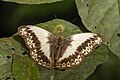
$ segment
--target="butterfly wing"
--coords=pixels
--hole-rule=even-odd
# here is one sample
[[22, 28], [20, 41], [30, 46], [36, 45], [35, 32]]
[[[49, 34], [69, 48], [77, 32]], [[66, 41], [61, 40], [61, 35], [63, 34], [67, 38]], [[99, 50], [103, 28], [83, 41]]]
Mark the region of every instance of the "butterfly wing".
[[[94, 33], [80, 33], [82, 34], [78, 34], [72, 35], [67, 38], [65, 39], [67, 40], [65, 40], [67, 44], [66, 43], [67, 47], [64, 51], [64, 53], [60, 54], [63, 56], [59, 56], [59, 58], [56, 64], [56, 68], [61, 68], [72, 67], [72, 66], [80, 64], [83, 60], [84, 57], [90, 54], [93, 50], [95, 48], [103, 42], [103, 40], [102, 36], [99, 35]], [[68, 44], [69, 42], [69, 46]]]
[[35, 26], [29, 25], [24, 25], [26, 26], [21, 26], [18, 28], [18, 32], [20, 36], [22, 36], [27, 46], [30, 50], [30, 57], [41, 66], [50, 68], [51, 66], [52, 60], [51, 62], [52, 58], [51, 60], [51, 54], [50, 47], [52, 43], [56, 41], [54, 35], [53, 35], [49, 32], [41, 28]]

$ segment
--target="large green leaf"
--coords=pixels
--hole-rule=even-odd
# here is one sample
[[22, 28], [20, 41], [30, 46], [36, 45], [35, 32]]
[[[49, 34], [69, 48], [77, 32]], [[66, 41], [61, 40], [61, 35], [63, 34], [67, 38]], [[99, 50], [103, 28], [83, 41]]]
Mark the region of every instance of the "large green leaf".
[[[105, 42], [110, 44], [109, 45], [109, 46], [113, 45], [113, 44], [117, 45], [117, 43], [113, 43], [115, 39], [116, 42], [119, 42], [120, 40], [115, 38], [115, 36], [113, 40], [113, 36], [116, 31], [116, 29], [119, 29], [120, 31], [120, 23], [119, 8], [119, 4], [118, 6], [119, 2], [118, 4], [119, 1], [115, 0], [105, 0], [107, 1], [101, 0], [75, 0], [79, 14], [81, 18], [83, 23], [87, 29], [93, 32], [95, 32], [101, 34], [105, 37]], [[120, 45], [117, 46], [111, 47], [110, 48], [110, 50], [116, 52], [114, 51], [115, 47], [117, 49], [119, 49]], [[116, 53], [118, 55], [120, 55], [120, 51], [117, 50]]]
[[13, 78], [12, 75], [12, 63], [13, 55], [17, 54], [18, 52], [20, 55], [21, 51], [22, 50], [18, 50], [20, 49], [20, 44], [13, 39], [11, 38], [4, 38], [0, 39], [0, 80], [12, 79]]
[[111, 50], [113, 52], [118, 56], [120, 57], [120, 29], [118, 28], [117, 28], [111, 38], [110, 42], [109, 47]]
[[16, 80], [39, 80], [39, 72], [38, 68], [32, 61], [28, 56], [27, 56], [22, 57], [17, 55], [13, 57], [13, 63], [12, 67], [13, 65], [12, 70], [13, 75]]
[[2, 1], [11, 2], [15, 2], [21, 4], [38, 4], [51, 3], [59, 1], [64, 1], [62, 0], [4, 0]]
[[[93, 51], [93, 53], [87, 57], [85, 57], [84, 61], [79, 65], [75, 67], [68, 69], [64, 70], [66, 71], [61, 71], [53, 69], [49, 70], [48, 69], [37, 66], [29, 57], [25, 52], [29, 53], [29, 50], [27, 49], [23, 40], [19, 35], [16, 34], [9, 38], [4, 38], [0, 39], [0, 45], [2, 45], [0, 48], [3, 52], [4, 53], [0, 53], [0, 55], [2, 55], [0, 59], [4, 58], [3, 59], [4, 62], [5, 60], [6, 59], [2, 56], [9, 55], [11, 55], [11, 52], [13, 52], [12, 54], [12, 58], [10, 62], [9, 63], [10, 65], [6, 67], [6, 71], [3, 75], [3, 73], [0, 73], [1, 76], [0, 77], [5, 77], [4, 80], [7, 76], [4, 75], [6, 75], [6, 73], [10, 73], [10, 76], [16, 79], [17, 80], [48, 80], [52, 79], [59, 80], [67, 80], [65, 79], [72, 80], [84, 80], [95, 70], [96, 66], [105, 62], [108, 58], [108, 52], [106, 44], [102, 45]], [[66, 37], [73, 34], [81, 32], [78, 27], [68, 22], [63, 20], [56, 19], [48, 22], [37, 24], [37, 26], [45, 29], [49, 31], [55, 35], [57, 36], [60, 35], [64, 35]], [[5, 66], [3, 62], [0, 64], [1, 65], [3, 65], [3, 67], [0, 66], [0, 70], [2, 70]], [[7, 41], [6, 46], [4, 46], [2, 44]], [[6, 52], [8, 48], [10, 48], [10, 51]], [[10, 67], [12, 68], [9, 69], [9, 66]], [[57, 29], [61, 28], [60, 29], [60, 30]]]

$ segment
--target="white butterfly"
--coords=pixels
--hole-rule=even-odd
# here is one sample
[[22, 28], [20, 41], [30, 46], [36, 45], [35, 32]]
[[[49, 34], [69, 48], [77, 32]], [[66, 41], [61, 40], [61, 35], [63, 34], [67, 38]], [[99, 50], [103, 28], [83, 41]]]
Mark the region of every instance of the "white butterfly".
[[27, 46], [30, 50], [30, 54], [29, 54], [32, 59], [39, 65], [43, 67], [51, 68], [64, 69], [70, 67], [72, 67], [81, 63], [82, 62], [84, 57], [91, 53], [91, 51], [103, 42], [102, 36], [99, 35], [94, 33], [87, 33], [75, 34], [70, 36], [66, 38], [60, 35], [59, 37], [54, 36], [53, 34], [46, 30], [35, 26], [30, 25], [26, 25], [24, 26], [20, 26], [18, 29], [18, 31], [19, 35], [23, 37]]

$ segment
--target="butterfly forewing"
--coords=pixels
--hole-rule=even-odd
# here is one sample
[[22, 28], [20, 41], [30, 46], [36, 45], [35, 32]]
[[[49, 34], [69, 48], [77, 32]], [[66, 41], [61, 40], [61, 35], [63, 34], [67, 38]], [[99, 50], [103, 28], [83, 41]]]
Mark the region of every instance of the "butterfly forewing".
[[51, 38], [54, 38], [54, 39], [52, 39], [53, 40], [55, 40], [55, 39], [55, 37], [49, 32], [41, 28], [35, 26], [29, 25], [25, 25], [27, 26], [21, 26], [18, 28], [18, 32], [24, 39], [27, 46], [30, 50], [30, 57], [41, 66], [45, 67], [49, 67], [47, 68], [51, 67], [51, 58], [50, 54], [51, 55], [50, 51], [50, 47], [53, 41], [51, 41], [51, 39]]
[[72, 66], [80, 64], [85, 56], [89, 55], [93, 50], [95, 48], [103, 42], [102, 36], [98, 35], [99, 34], [89, 33], [83, 33], [79, 34], [76, 34], [69, 37], [65, 40], [67, 44], [67, 40], [70, 44], [70, 46], [69, 44], [61, 57], [60, 56], [56, 64], [57, 69], [58, 68], [61, 68], [72, 67]]

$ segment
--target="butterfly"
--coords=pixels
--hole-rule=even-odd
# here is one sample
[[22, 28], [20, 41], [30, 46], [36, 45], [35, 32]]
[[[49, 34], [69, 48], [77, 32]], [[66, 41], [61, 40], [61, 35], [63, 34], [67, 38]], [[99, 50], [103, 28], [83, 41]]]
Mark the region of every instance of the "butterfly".
[[29, 53], [30, 57], [39, 65], [43, 67], [49, 68], [53, 68], [60, 69], [70, 68], [74, 66], [79, 65], [83, 61], [85, 57], [91, 53], [96, 47], [103, 43], [103, 37], [101, 35], [93, 33], [84, 33], [74, 34], [65, 38], [63, 37], [65, 36], [60, 35], [57, 37], [50, 32], [42, 28], [36, 27], [38, 26], [28, 25], [23, 25], [25, 26], [20, 26], [18, 29], [18, 33], [24, 40], [26, 45], [29, 49], [30, 52]]

